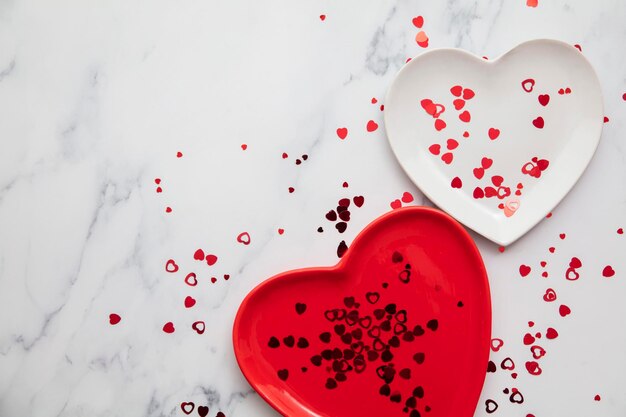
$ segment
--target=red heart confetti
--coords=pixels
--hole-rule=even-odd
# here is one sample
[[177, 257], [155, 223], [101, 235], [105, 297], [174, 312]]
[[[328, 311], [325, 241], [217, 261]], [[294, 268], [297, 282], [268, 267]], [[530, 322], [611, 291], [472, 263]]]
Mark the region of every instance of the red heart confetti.
[[251, 239], [249, 233], [247, 232], [241, 232], [237, 237], [237, 242], [241, 243], [245, 245], [249, 245], [251, 243]]
[[558, 336], [558, 332], [553, 328], [548, 328], [546, 331], [546, 338], [552, 340], [552, 339], [556, 339]]
[[514, 370], [515, 368], [515, 364], [513, 360], [509, 357], [507, 357], [501, 362], [500, 367], [505, 370]]
[[498, 338], [495, 338], [491, 340], [491, 350], [494, 352], [498, 352], [504, 345], [504, 341]]
[[535, 341], [535, 337], [530, 334], [531, 333], [526, 333], [523, 339], [524, 346], [525, 345], [532, 345]]
[[194, 260], [203, 261], [205, 257], [204, 251], [201, 249], [197, 249], [194, 253]]
[[521, 84], [524, 91], [528, 92], [532, 92], [534, 87], [535, 83], [534, 79], [529, 79], [531, 78], [524, 80]]
[[566, 270], [565, 278], [570, 281], [574, 281], [579, 279], [580, 275], [576, 269], [571, 267]]
[[441, 147], [441, 145], [437, 144], [433, 144], [428, 148], [430, 152], [434, 155], [439, 155]]
[[216, 256], [212, 254], [208, 254], [210, 255], [206, 255], [205, 259], [208, 266], [212, 266], [216, 263], [218, 259], [217, 256]]
[[526, 277], [531, 271], [531, 267], [526, 265], [521, 264], [519, 268], [519, 272], [522, 277]]
[[498, 138], [500, 134], [500, 130], [495, 128], [490, 128], [488, 132], [488, 135], [491, 140], [494, 140]]
[[530, 350], [534, 359], [539, 359], [546, 355], [546, 351], [541, 346], [535, 345], [536, 346], [532, 346]]
[[615, 271], [613, 269], [610, 265], [606, 265], [608, 266], [605, 266], [602, 272], [603, 277], [605, 277], [609, 278], [614, 276], [615, 275]]
[[540, 116], [538, 117], [532, 121], [532, 123], [536, 128], [541, 129], [544, 127], [544, 119]]
[[163, 332], [171, 334], [172, 333], [175, 331], [175, 328], [172, 322], [168, 322], [162, 327]]
[[194, 272], [190, 272], [185, 278], [185, 283], [190, 286], [196, 286], [197, 284], [198, 283], [196, 274]]
[[466, 101], [462, 99], [456, 99], [453, 101], [453, 105], [456, 110], [461, 110], [465, 105]]
[[580, 259], [576, 257], [572, 257], [569, 264], [569, 267], [572, 268], [576, 269], [582, 267], [582, 263]]
[[537, 362], [533, 361], [528, 361], [524, 364], [529, 374], [534, 375], [540, 375], [542, 372], [542, 370]]
[[178, 271], [179, 268], [175, 261], [171, 259], [169, 259], [166, 263], [165, 268], [166, 272], [170, 273], [174, 273]]
[[369, 120], [367, 124], [366, 128], [368, 132], [373, 132], [377, 130], [378, 128], [378, 124], [372, 120]]
[[556, 300], [557, 298], [556, 292], [551, 288], [548, 288], [545, 293], [543, 297], [544, 301], [548, 302], [552, 302]]
[[187, 296], [184, 301], [184, 304], [186, 308], [190, 308], [194, 306], [196, 304], [196, 300], [192, 297], [191, 296]]
[[415, 38], [416, 42], [420, 47], [425, 48], [428, 46], [429, 39], [425, 32], [423, 31], [419, 31], [416, 36]]
[[121, 317], [117, 314], [115, 313], [111, 313], [109, 316], [109, 322], [111, 325], [115, 325], [119, 323], [121, 321]]
[[413, 25], [418, 28], [422, 28], [423, 24], [424, 24], [424, 20], [422, 16], [418, 16], [412, 19], [412, 21]]
[[469, 100], [473, 98], [475, 95], [474, 91], [473, 90], [469, 88], [465, 88], [463, 91], [463, 97], [465, 100]]

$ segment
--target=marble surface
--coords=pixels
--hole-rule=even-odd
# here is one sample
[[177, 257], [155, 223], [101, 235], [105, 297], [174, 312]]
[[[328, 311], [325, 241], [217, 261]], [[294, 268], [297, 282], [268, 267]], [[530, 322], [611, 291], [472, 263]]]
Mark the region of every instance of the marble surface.
[[[525, 40], [546, 37], [580, 45], [600, 76], [608, 119], [598, 151], [578, 184], [549, 217], [502, 253], [495, 244], [474, 235], [489, 271], [493, 301], [493, 335], [505, 345], [491, 356], [499, 371], [489, 374], [475, 415], [484, 417], [487, 399], [497, 401], [499, 416], [626, 416], [626, 302], [626, 237], [616, 231], [626, 225], [626, 146], [622, 139], [626, 121], [625, 2], [541, 0], [535, 8], [523, 1], [311, 1], [110, 1], [106, 2], [1, 0], [0, 6], [0, 416], [180, 416], [183, 401], [234, 417], [278, 415], [252, 391], [239, 371], [232, 352], [231, 327], [237, 308], [246, 293], [268, 276], [294, 267], [334, 264], [339, 241], [350, 243], [358, 231], [408, 191], [415, 199], [410, 204], [430, 204], [409, 181], [394, 160], [384, 134], [380, 105], [392, 78], [408, 58], [421, 52], [412, 18], [423, 15], [429, 47], [458, 47], [493, 58]], [[544, 331], [549, 326], [558, 330], [559, 338], [545, 342], [541, 376], [530, 376], [523, 365], [531, 355], [522, 338], [527, 331]], [[353, 215], [346, 232], [340, 235], [323, 216], [340, 198], [363, 194], [366, 203]], [[580, 280], [568, 282], [563, 275], [573, 255], [581, 259]], [[198, 247], [219, 258], [213, 267], [192, 258]], [[518, 388], [524, 395], [523, 405], [510, 402], [504, 388]], [[516, 363], [517, 379], [499, 365], [508, 356]], [[555, 289], [559, 302], [547, 304], [542, 298], [547, 288]], [[199, 278], [197, 287], [184, 285], [185, 274], [194, 271]], [[173, 275], [164, 271], [167, 260], [174, 259], [181, 269]], [[190, 326], [196, 320], [206, 321], [206, 331], [200, 336]], [[573, 311], [563, 319], [555, 310], [561, 302]], [[249, 246], [236, 241], [242, 231], [251, 235]], [[519, 277], [521, 263], [532, 267], [529, 277]], [[611, 279], [601, 276], [606, 264], [616, 271]], [[348, 137], [340, 141], [335, 130], [346, 126]], [[372, 133], [365, 129], [370, 119], [381, 126]], [[185, 309], [184, 298], [191, 295], [198, 303]], [[118, 325], [108, 323], [112, 312], [122, 317]], [[161, 329], [168, 321], [176, 328], [170, 335]]]

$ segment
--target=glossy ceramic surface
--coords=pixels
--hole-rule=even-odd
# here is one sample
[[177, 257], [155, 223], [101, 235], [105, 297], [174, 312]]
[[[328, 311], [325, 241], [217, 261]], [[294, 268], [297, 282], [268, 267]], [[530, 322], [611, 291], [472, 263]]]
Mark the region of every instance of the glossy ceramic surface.
[[390, 144], [398, 160], [411, 179], [434, 203], [464, 224], [496, 243], [507, 245], [519, 238], [549, 213], [570, 190], [586, 168], [597, 147], [603, 124], [603, 107], [600, 86], [594, 70], [578, 49], [568, 44], [553, 40], [536, 40], [521, 44], [496, 60], [487, 60], [458, 49], [443, 49], [427, 52], [411, 60], [398, 74], [389, 91], [385, 104], [385, 124]]
[[312, 268], [285, 272], [266, 281], [253, 290], [242, 303], [236, 318], [233, 335], [236, 356], [244, 375], [261, 396], [283, 415], [295, 417], [313, 416], [344, 417], [421, 415], [469, 417], [473, 415], [483, 383], [488, 359], [491, 323], [491, 308], [487, 276], [480, 254], [466, 231], [453, 219], [441, 211], [420, 207], [397, 209], [377, 219], [362, 231], [337, 266], [329, 268]]

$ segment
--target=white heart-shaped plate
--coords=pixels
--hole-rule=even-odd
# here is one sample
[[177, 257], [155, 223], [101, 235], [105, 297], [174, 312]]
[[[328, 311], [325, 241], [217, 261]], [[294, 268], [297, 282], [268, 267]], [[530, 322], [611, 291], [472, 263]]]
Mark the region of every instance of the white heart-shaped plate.
[[598, 145], [603, 124], [603, 105], [599, 81], [592, 67], [579, 50], [568, 44], [553, 40], [534, 40], [519, 45], [496, 60], [487, 60], [458, 49], [438, 49], [424, 53], [408, 62], [399, 72], [388, 93], [385, 103], [385, 126], [390, 144], [399, 162], [410, 178], [430, 200], [468, 227], [500, 245], [508, 245], [526, 233], [552, 210], [570, 190], [588, 165]]

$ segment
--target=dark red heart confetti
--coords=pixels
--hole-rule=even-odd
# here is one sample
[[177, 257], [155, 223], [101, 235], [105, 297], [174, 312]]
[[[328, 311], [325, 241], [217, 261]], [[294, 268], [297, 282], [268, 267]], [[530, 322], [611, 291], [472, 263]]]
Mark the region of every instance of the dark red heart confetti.
[[605, 277], [609, 278], [614, 276], [615, 274], [615, 272], [613, 268], [609, 265], [608, 265], [604, 267], [602, 273], [603, 277]]
[[121, 321], [121, 317], [117, 314], [115, 313], [111, 313], [109, 316], [109, 321], [111, 325], [115, 325], [119, 323]]
[[192, 413], [193, 412], [195, 408], [195, 404], [192, 402], [182, 402], [180, 406], [182, 411], [186, 414], [188, 415]]
[[555, 329], [550, 327], [546, 331], [546, 338], [551, 340], [556, 338], [558, 337], [558, 333]]
[[205, 259], [208, 266], [210, 266], [214, 265], [217, 261], [218, 260], [217, 256], [216, 256], [212, 254], [208, 254], [210, 255], [206, 255]]
[[198, 333], [199, 334], [203, 334], [206, 326], [204, 321], [197, 321], [192, 324], [192, 329]]
[[165, 270], [170, 273], [174, 273], [178, 271], [179, 267], [178, 266], [174, 260], [171, 259], [167, 261], [165, 266]]
[[194, 306], [196, 304], [196, 300], [192, 297], [191, 296], [187, 296], [184, 301], [184, 304], [186, 308], [190, 308]]
[[545, 293], [543, 297], [544, 301], [548, 302], [552, 302], [556, 300], [557, 298], [556, 292], [551, 288], [548, 288]]
[[196, 274], [194, 272], [190, 272], [185, 278], [185, 283], [190, 286], [196, 286], [197, 284], [198, 283]]
[[519, 272], [522, 277], [526, 277], [531, 271], [531, 267], [527, 265], [522, 264], [519, 268]]
[[541, 129], [544, 127], [544, 119], [540, 116], [539, 116], [532, 121], [532, 123], [536, 128]]

